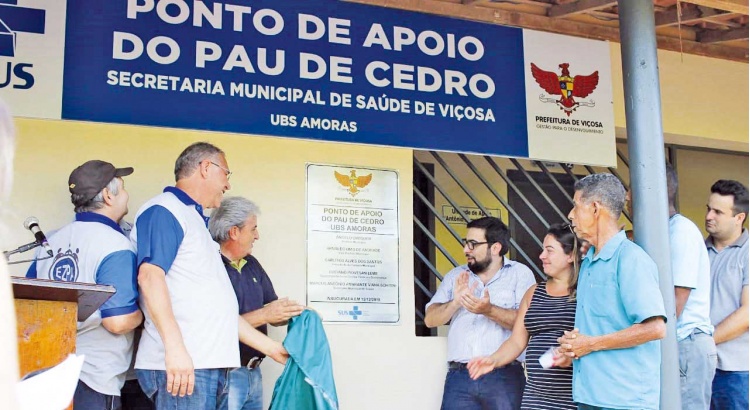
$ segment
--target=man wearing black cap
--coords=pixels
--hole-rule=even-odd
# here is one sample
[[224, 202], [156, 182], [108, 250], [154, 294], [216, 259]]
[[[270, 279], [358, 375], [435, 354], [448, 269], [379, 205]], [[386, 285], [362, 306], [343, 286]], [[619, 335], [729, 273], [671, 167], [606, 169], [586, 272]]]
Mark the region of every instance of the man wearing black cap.
[[[133, 168], [117, 168], [108, 162], [91, 160], [76, 168], [69, 177], [69, 189], [75, 210], [75, 220], [47, 237], [55, 257], [33, 262], [27, 273], [26, 277], [63, 281], [101, 284], [114, 286], [117, 292], [101, 306], [99, 310], [77, 325], [76, 353], [86, 355], [74, 399], [75, 408], [92, 409], [120, 409], [120, 393], [133, 354], [133, 330], [142, 322], [143, 316], [137, 303], [138, 295], [136, 280], [134, 248], [117, 223], [128, 213], [128, 196], [122, 177], [132, 174]], [[38, 251], [37, 258], [43, 256]]]

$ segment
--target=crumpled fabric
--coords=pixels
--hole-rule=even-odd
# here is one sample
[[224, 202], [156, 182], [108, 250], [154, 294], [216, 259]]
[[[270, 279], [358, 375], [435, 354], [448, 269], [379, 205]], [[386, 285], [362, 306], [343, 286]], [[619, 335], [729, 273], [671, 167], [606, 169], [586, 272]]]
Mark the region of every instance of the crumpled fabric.
[[320, 318], [313, 310], [304, 310], [301, 315], [290, 319], [288, 326], [288, 332], [283, 344], [289, 354], [289, 358], [282, 373], [276, 382], [269, 410], [338, 410], [339, 406], [333, 374], [330, 350], [325, 332]]

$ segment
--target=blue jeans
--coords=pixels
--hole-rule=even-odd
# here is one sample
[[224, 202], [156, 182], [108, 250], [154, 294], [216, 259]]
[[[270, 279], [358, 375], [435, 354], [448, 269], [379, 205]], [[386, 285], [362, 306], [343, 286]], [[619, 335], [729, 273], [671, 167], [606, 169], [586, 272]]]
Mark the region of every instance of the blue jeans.
[[262, 379], [261, 372], [259, 366], [251, 370], [243, 367], [230, 370], [229, 377], [228, 410], [262, 410], [263, 402]]
[[73, 403], [76, 409], [97, 410], [117, 410], [121, 409], [121, 401], [119, 396], [107, 395], [100, 393], [92, 389], [82, 381], [79, 380], [74, 395]]
[[713, 381], [711, 403], [711, 410], [735, 410], [739, 409], [744, 410], [748, 410], [748, 371], [724, 371], [717, 368]]
[[496, 410], [515, 410], [520, 409], [525, 381], [522, 365], [515, 364], [497, 369], [475, 380], [471, 380], [467, 368], [453, 369], [449, 370], [446, 377], [441, 410]]
[[193, 394], [182, 397], [173, 395], [166, 390], [166, 371], [156, 370], [146, 370], [136, 369], [137, 378], [145, 395], [155, 403], [155, 410], [175, 410], [179, 409], [190, 410], [207, 410], [211, 409], [226, 410], [227, 406], [228, 375], [229, 369], [195, 369], [195, 381]]

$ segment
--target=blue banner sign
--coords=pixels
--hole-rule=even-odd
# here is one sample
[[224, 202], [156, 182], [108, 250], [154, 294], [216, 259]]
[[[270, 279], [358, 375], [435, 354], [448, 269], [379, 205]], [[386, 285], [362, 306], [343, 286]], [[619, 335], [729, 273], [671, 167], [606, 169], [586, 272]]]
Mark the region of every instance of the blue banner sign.
[[605, 42], [333, 0], [218, 0], [0, 0], [0, 94], [17, 116], [52, 119], [65, 119], [217, 131], [517, 157], [549, 161], [616, 166], [614, 117], [609, 45]]
[[67, 8], [61, 118], [68, 119], [272, 135], [311, 139], [529, 157], [526, 105], [523, 30], [331, 0], [240, 1], [136, 0], [121, 1], [68, 0]]

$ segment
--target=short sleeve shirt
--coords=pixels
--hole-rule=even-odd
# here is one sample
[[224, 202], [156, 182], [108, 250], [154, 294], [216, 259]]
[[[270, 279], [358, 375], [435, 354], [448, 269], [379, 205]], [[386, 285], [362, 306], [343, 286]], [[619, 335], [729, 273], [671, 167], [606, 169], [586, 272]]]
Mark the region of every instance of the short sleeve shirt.
[[[264, 269], [255, 257], [249, 255], [245, 257], [246, 262], [239, 271], [232, 265], [230, 260], [222, 256], [223, 261], [237, 298], [239, 306], [239, 315], [257, 310], [261, 308], [266, 304], [274, 301], [278, 299], [270, 279]], [[265, 357], [265, 355], [257, 350], [244, 344], [240, 344], [240, 352], [241, 364], [244, 365], [253, 357]], [[267, 325], [263, 325], [256, 328], [264, 334], [267, 334]]]
[[96, 312], [82, 322], [77, 322], [76, 353], [86, 355], [81, 372], [80, 379], [97, 392], [107, 395], [119, 395], [133, 354], [133, 331], [117, 336], [103, 327], [102, 320], [111, 317], [129, 314], [138, 310], [138, 294], [135, 263], [135, 253], [129, 240], [114, 221], [101, 214], [87, 212], [76, 214], [75, 221], [50, 234], [48, 240], [56, 255], [52, 258], [40, 260], [31, 265], [26, 277], [62, 281], [112, 285], [117, 291]]
[[[472, 313], [462, 307], [452, 317], [448, 334], [448, 361], [467, 363], [472, 357], [491, 355], [510, 335], [512, 330], [506, 329], [486, 316]], [[518, 309], [525, 293], [536, 282], [530, 268], [504, 257], [504, 265], [485, 286], [481, 280], [476, 274], [470, 273], [469, 286], [478, 283], [473, 295], [480, 299], [487, 287], [492, 305], [507, 309]], [[465, 271], [470, 271], [465, 264], [452, 270], [446, 274], [437, 291], [426, 307], [436, 303], [447, 303], [453, 300], [453, 287], [458, 275]], [[526, 353], [522, 353], [517, 360], [524, 361]]]
[[708, 253], [701, 232], [693, 222], [679, 214], [675, 214], [669, 220], [670, 257], [674, 286], [691, 289], [689, 297], [676, 324], [677, 337], [678, 341], [685, 339], [696, 329], [710, 335], [714, 333], [710, 318], [710, 265]]
[[[577, 291], [577, 310], [575, 323], [581, 334], [596, 336], [614, 333], [654, 317], [666, 317], [663, 301], [659, 288], [657, 267], [654, 261], [637, 245], [627, 239], [624, 231], [620, 231], [604, 245], [596, 256], [593, 246], [582, 262]], [[658, 409], [660, 393], [660, 370], [661, 354], [659, 341], [652, 341], [630, 348], [593, 352], [577, 360], [574, 364], [573, 389], [575, 402], [600, 407], [624, 409]]]
[[[159, 267], [165, 271], [165, 279], [174, 317], [180, 328], [185, 346], [191, 357], [195, 369], [231, 368], [239, 366], [238, 329], [238, 306], [236, 297], [222, 261], [219, 246], [211, 237], [200, 205], [185, 192], [175, 187], [167, 187], [162, 194], [146, 202], [137, 213], [134, 226], [130, 236], [137, 250], [137, 265], [148, 263]], [[135, 368], [146, 370], [165, 370], [165, 347], [150, 311], [144, 306], [143, 311], [145, 319], [136, 357]]]
[[[716, 250], [710, 237], [706, 240], [706, 244], [711, 264], [711, 321], [715, 327], [741, 306], [741, 294], [743, 287], [748, 286], [748, 231], [744, 229], [742, 235], [731, 245], [719, 251]], [[718, 361], [717, 368], [726, 371], [748, 371], [748, 330], [736, 338], [717, 345]]]

